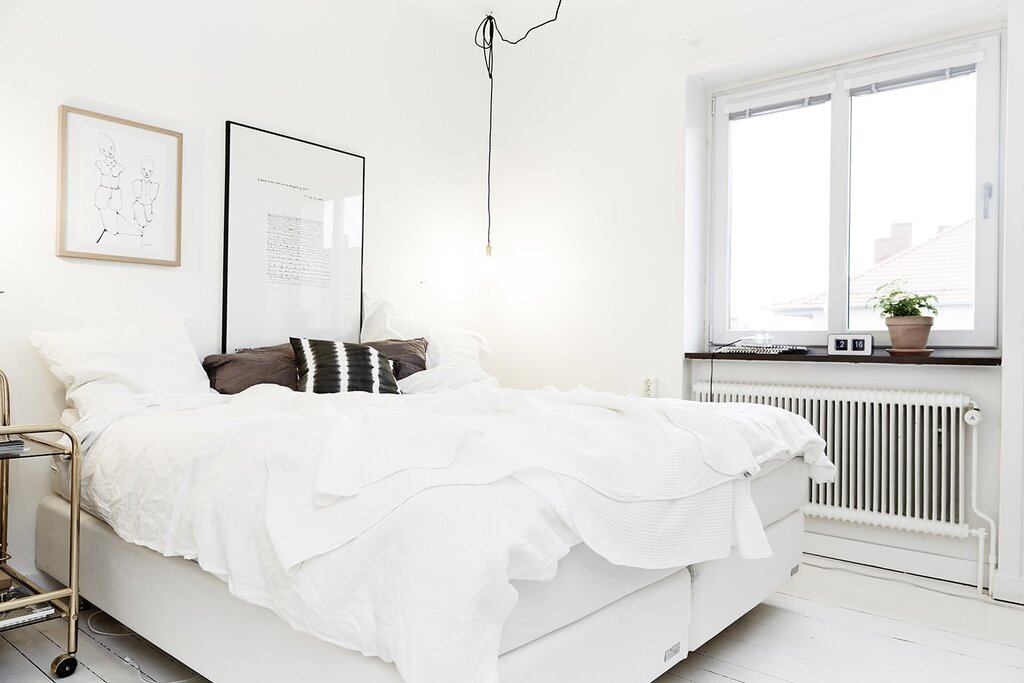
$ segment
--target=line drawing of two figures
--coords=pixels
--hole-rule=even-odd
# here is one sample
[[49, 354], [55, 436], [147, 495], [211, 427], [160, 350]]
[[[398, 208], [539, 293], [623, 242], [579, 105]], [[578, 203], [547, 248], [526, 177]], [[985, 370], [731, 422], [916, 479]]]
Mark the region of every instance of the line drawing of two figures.
[[94, 195], [94, 206], [98, 210], [102, 229], [96, 241], [98, 244], [107, 234], [116, 235], [125, 235], [142, 238], [147, 227], [152, 223], [154, 215], [154, 204], [160, 191], [160, 184], [153, 179], [155, 164], [153, 158], [147, 155], [142, 158], [140, 164], [139, 177], [131, 182], [131, 189], [133, 197], [130, 217], [122, 213], [123, 199], [120, 181], [126, 167], [117, 161], [115, 143], [108, 133], [100, 133], [97, 137], [97, 145], [101, 158], [94, 163], [100, 174], [99, 184]]

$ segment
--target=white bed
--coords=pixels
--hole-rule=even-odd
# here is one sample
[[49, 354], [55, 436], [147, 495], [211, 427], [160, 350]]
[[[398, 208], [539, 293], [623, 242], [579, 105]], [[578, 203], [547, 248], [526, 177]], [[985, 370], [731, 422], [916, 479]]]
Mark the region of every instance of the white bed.
[[[798, 568], [807, 484], [833, 476], [819, 435], [799, 416], [769, 406], [709, 405], [621, 396], [601, 392], [505, 389], [473, 364], [441, 364], [403, 379], [403, 395], [384, 396], [359, 392], [313, 395], [263, 383], [231, 396], [211, 393], [181, 322], [124, 329], [38, 335], [33, 340], [67, 391], [72, 423], [83, 443], [83, 501], [91, 512], [82, 521], [81, 588], [84, 597], [215, 682], [332, 679], [367, 683], [536, 683], [586, 680], [598, 683], [648, 683], [770, 594]], [[52, 495], [38, 509], [37, 566], [59, 579], [67, 503]]]
[[[613, 683], [649, 683], [774, 592], [799, 568], [803, 528], [802, 506], [806, 500], [807, 467], [799, 458], [767, 468], [752, 482], [752, 493], [773, 550], [771, 559], [747, 560], [734, 556], [681, 569], [645, 570], [612, 565], [582, 544], [572, 548], [552, 582], [516, 581], [520, 599], [503, 632], [499, 669], [503, 683], [562, 683], [573, 680]], [[83, 596], [214, 682], [312, 680], [337, 671], [337, 680], [365, 683], [402, 683], [395, 667], [296, 631], [268, 610], [239, 600], [228, 592], [226, 584], [188, 560], [164, 556], [120, 539], [107, 524], [88, 513], [83, 515], [81, 581]], [[68, 504], [62, 496], [52, 495], [40, 504], [37, 520], [37, 567], [48, 575], [65, 580]], [[54, 476], [54, 489], [64, 493], [64, 477]]]

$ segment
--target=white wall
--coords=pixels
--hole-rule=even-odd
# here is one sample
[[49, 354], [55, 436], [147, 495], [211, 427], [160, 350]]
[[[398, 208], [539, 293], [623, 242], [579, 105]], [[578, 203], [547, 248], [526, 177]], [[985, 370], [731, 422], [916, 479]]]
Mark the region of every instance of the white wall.
[[645, 39], [651, 28], [647, 16], [619, 10], [603, 20], [575, 23], [572, 4], [562, 9], [565, 25], [550, 25], [513, 49], [499, 44], [496, 95], [494, 241], [496, 267], [492, 303], [492, 369], [507, 383], [523, 386], [551, 384], [565, 388], [584, 383], [599, 389], [639, 392], [643, 376], [656, 376], [667, 394], [680, 394], [682, 311], [677, 301], [682, 289], [682, 236], [683, 131], [679, 114], [683, 106], [684, 86], [674, 75], [666, 41]]
[[[231, 119], [366, 155], [365, 287], [429, 317], [463, 326], [481, 327], [483, 310], [477, 270], [451, 266], [477, 263], [483, 222], [486, 86], [469, 28], [464, 36], [396, 1], [207, 2], [141, 3], [118, 0], [55, 2], [5, 0], [0, 3], [0, 291], [0, 363], [13, 382], [13, 418], [20, 422], [55, 421], [63, 405], [62, 391], [25, 340], [26, 330], [71, 328], [170, 315], [185, 315], [195, 322], [194, 338], [201, 355], [219, 350], [222, 262], [224, 120]], [[54, 257], [58, 106], [65, 102], [182, 131], [185, 155], [182, 266], [175, 269]], [[18, 566], [31, 571], [35, 504], [48, 490], [44, 461], [12, 465], [12, 544]]]
[[1020, 125], [1024, 118], [1024, 3], [1017, 1], [1009, 3], [1008, 32], [1011, 37], [1007, 52], [1008, 77], [1006, 118], [1008, 122], [1004, 185], [1005, 200], [1004, 205], [1005, 232], [1003, 297], [1006, 302], [1003, 317], [1003, 407], [1007, 417], [1001, 444], [1001, 491], [1000, 566], [996, 581], [997, 593], [1006, 599], [1024, 603], [1024, 308], [1019, 299], [1024, 289], [1024, 270], [1021, 265], [1024, 248], [1024, 126]]
[[[685, 396], [692, 377], [707, 376], [706, 364], [683, 364], [683, 350], [702, 350], [705, 340], [705, 170], [703, 158], [707, 93], [728, 85], [816, 68], [827, 64], [999, 26], [1005, 21], [1005, 5], [995, 0], [867, 0], [856, 2], [770, 0], [723, 3], [644, 1], [577, 22], [570, 4], [562, 8], [566, 22], [534, 34], [529, 42], [499, 53], [495, 163], [495, 252], [499, 267], [493, 278], [491, 367], [505, 382], [521, 386], [585, 384], [614, 391], [637, 392], [642, 376], [656, 376], [663, 396]], [[968, 391], [985, 408], [985, 422], [981, 433], [983, 510], [997, 511], [1003, 385], [999, 369], [946, 369], [749, 364], [722, 364], [719, 377], [794, 383], [940, 388]], [[974, 544], [951, 545], [930, 540], [921, 548], [956, 559], [973, 558]], [[1024, 252], [1008, 243], [1007, 262], [1024, 258]]]
[[710, 90], [740, 81], [813, 68], [843, 58], [900, 46], [1004, 19], [1005, 7], [995, 0], [866, 0], [840, 3], [833, 0], [744, 0], [737, 2], [642, 0], [593, 17], [577, 17], [572, 4], [563, 5], [562, 18], [514, 48], [497, 45], [494, 199], [495, 273], [493, 277], [491, 367], [504, 381], [525, 387], [551, 383], [565, 388], [581, 383], [621, 392], [639, 391], [641, 377], [655, 375], [663, 395], [683, 395], [683, 334], [699, 344], [703, 337], [703, 315], [695, 315], [691, 291], [702, 289], [703, 273], [692, 272], [705, 258], [685, 253], [684, 241], [694, 240], [690, 249], [703, 248], [688, 228], [701, 228], [699, 199], [704, 168], [688, 163], [685, 146], [699, 143], [706, 112], [688, 84]]

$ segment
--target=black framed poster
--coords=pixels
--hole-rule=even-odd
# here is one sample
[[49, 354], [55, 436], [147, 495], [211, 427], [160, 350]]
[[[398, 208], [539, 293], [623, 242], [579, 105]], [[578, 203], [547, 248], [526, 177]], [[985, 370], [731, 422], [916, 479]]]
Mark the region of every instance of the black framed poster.
[[361, 319], [363, 221], [365, 160], [362, 156], [228, 120], [226, 130], [225, 232], [222, 349], [226, 354], [244, 348], [286, 343], [291, 336], [358, 342]]

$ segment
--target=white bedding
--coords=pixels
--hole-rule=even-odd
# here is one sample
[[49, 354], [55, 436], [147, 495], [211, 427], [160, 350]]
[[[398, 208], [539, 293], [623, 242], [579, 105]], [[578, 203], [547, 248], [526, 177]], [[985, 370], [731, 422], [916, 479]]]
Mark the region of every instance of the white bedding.
[[627, 398], [587, 391], [505, 390], [475, 374], [438, 368], [414, 375], [402, 389], [418, 393], [404, 396], [298, 394], [279, 387], [258, 386], [236, 396], [146, 395], [85, 416], [76, 426], [86, 446], [82, 483], [87, 502], [125, 539], [168, 555], [187, 556], [226, 581], [236, 596], [273, 609], [294, 627], [340, 645], [394, 662], [409, 683], [494, 683], [501, 627], [517, 601], [512, 579], [551, 580], [560, 560], [579, 539], [614, 563], [647, 568], [682, 566], [728, 555], [734, 545], [743, 556], [762, 557], [770, 552], [750, 496], [748, 479], [765, 461], [803, 454], [819, 482], [831, 476], [820, 438], [803, 419], [778, 409], [699, 405], [680, 401]]

